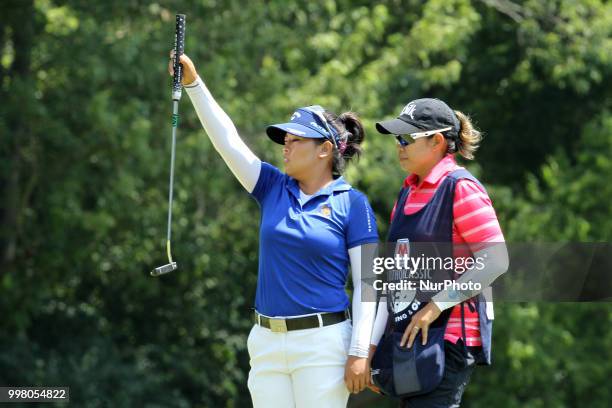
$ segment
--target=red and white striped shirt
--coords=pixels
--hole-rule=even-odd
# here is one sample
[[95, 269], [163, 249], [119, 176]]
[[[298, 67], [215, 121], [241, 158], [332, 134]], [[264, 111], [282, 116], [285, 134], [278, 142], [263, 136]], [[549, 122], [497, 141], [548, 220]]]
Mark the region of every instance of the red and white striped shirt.
[[[454, 219], [452, 237], [454, 244], [461, 244], [453, 256], [468, 256], [465, 252], [468, 247], [472, 253], [484, 248], [486, 242], [504, 242], [504, 238], [491, 201], [487, 193], [479, 184], [467, 179], [461, 179], [456, 183], [453, 206], [453, 213]], [[409, 175], [404, 181], [404, 187], [411, 187], [403, 209], [406, 216], [417, 212], [426, 205], [433, 196], [439, 186], [449, 173], [461, 168], [456, 162], [452, 154], [448, 154], [434, 167], [421, 183], [418, 183], [418, 176], [414, 174]], [[471, 309], [466, 304], [464, 311], [467, 346], [478, 346], [482, 345], [479, 326], [479, 316], [476, 308]], [[461, 304], [453, 307], [445, 334], [445, 339], [455, 343], [462, 337], [461, 328]], [[392, 220], [395, 212], [396, 202], [391, 215]]]

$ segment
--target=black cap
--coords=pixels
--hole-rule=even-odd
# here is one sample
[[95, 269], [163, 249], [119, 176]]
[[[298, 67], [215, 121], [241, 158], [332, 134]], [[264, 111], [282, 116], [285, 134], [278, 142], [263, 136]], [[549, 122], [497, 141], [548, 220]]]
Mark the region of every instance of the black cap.
[[457, 117], [451, 108], [444, 102], [438, 99], [430, 98], [423, 98], [414, 100], [407, 104], [403, 109], [397, 119], [378, 122], [376, 124], [377, 131], [384, 134], [393, 134], [398, 135], [415, 133], [440, 129], [451, 127], [451, 131], [445, 132], [446, 137], [456, 140], [458, 137], [460, 129], [460, 123]]

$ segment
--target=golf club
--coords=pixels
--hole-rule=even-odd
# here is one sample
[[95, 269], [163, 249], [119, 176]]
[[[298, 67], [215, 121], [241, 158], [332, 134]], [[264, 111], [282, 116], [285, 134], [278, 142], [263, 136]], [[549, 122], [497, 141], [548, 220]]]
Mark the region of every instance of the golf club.
[[177, 269], [177, 263], [172, 260], [171, 249], [171, 233], [172, 211], [174, 170], [176, 141], [176, 132], [179, 120], [178, 109], [179, 101], [182, 94], [182, 87], [181, 83], [182, 77], [182, 66], [180, 63], [180, 57], [184, 51], [185, 21], [185, 14], [177, 14], [176, 19], [174, 57], [174, 69], [172, 93], [173, 106], [172, 123], [172, 140], [169, 189], [167, 235], [166, 249], [169, 263], [165, 265], [158, 267], [151, 271], [151, 276], [157, 276], [171, 272]]

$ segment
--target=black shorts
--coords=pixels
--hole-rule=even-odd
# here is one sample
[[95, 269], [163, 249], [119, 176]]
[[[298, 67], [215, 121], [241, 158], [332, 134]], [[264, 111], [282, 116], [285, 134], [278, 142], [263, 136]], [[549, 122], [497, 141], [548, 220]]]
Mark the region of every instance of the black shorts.
[[454, 408], [460, 406], [463, 393], [470, 379], [473, 370], [476, 365], [474, 355], [480, 348], [465, 347], [461, 339], [455, 344], [445, 340], [445, 366], [443, 378], [440, 384], [436, 389], [429, 393], [413, 397], [403, 399], [400, 403], [400, 408]]

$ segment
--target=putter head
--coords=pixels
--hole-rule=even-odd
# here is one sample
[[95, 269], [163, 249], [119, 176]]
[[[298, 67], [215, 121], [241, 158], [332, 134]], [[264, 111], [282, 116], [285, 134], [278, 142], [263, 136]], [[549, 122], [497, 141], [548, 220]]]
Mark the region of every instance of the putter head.
[[171, 272], [177, 269], [177, 264], [176, 262], [172, 262], [172, 263], [161, 266], [156, 268], [150, 272], [151, 276], [157, 276]]

